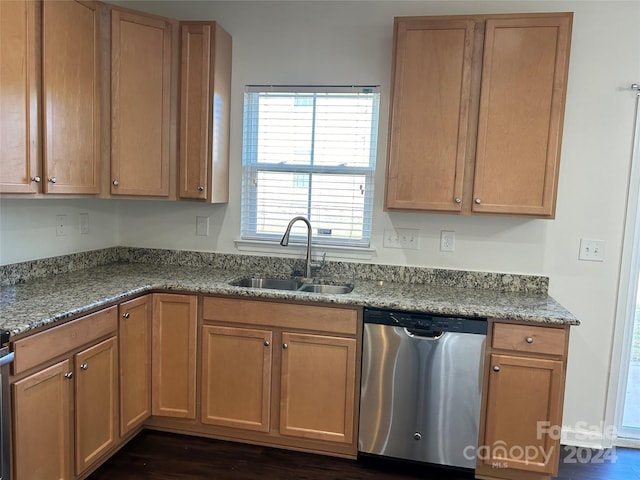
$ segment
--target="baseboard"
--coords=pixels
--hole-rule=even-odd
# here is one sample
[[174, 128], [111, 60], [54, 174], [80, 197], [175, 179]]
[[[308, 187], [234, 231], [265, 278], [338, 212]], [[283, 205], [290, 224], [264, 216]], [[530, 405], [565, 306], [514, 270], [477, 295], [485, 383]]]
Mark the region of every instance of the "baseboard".
[[609, 435], [605, 435], [602, 431], [582, 430], [563, 428], [561, 434], [561, 444], [595, 449], [611, 448], [615, 439]]

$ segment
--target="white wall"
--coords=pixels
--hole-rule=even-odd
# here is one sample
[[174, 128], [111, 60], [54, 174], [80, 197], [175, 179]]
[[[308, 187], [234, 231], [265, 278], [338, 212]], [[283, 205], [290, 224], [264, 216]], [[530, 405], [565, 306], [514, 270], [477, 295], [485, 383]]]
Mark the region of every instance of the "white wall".
[[[0, 200], [0, 265], [111, 247], [118, 245], [118, 232], [117, 201], [90, 199], [4, 199]], [[56, 215], [66, 215], [66, 236], [56, 236]], [[89, 234], [81, 234], [79, 228], [79, 217], [80, 213], [87, 213], [89, 217]]]
[[[582, 326], [572, 329], [565, 406], [564, 422], [570, 437], [580, 422], [596, 430], [604, 417], [632, 139], [635, 104], [629, 85], [640, 80], [640, 60], [637, 50], [640, 40], [640, 3], [636, 1], [445, 1], [351, 1], [347, 2], [196, 1], [124, 2], [127, 6], [180, 19], [216, 19], [233, 37], [233, 75], [231, 131], [231, 198], [228, 205], [206, 205], [145, 201], [118, 201], [119, 245], [237, 253], [234, 242], [239, 235], [240, 215], [240, 181], [243, 86], [249, 84], [381, 84], [381, 115], [372, 246], [377, 250], [373, 262], [549, 275], [551, 295], [582, 319]], [[382, 212], [391, 57], [393, 16], [409, 15], [532, 12], [537, 11], [575, 11], [556, 221], [508, 218], [483, 218], [401, 213]], [[382, 232], [389, 227], [419, 228], [421, 248], [415, 252], [382, 248]], [[607, 257], [603, 263], [580, 262], [576, 259], [580, 237], [605, 240]], [[456, 231], [456, 253], [439, 253], [438, 244], [441, 229]], [[211, 216], [211, 236], [195, 237], [195, 215]], [[2, 243], [18, 241], [16, 236], [7, 235], [16, 223], [3, 220], [0, 224]], [[24, 256], [22, 245], [3, 248], [15, 257]], [[43, 238], [33, 243], [43, 248], [52, 240]], [[18, 201], [3, 209], [3, 214], [22, 205]], [[19, 228], [34, 229], [30, 222], [21, 222]]]

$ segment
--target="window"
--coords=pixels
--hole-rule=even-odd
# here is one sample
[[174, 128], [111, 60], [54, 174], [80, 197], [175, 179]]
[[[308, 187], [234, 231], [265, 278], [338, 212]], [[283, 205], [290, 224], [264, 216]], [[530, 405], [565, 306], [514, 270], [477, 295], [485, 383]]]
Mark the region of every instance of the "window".
[[[314, 243], [359, 246], [369, 246], [370, 239], [379, 106], [379, 87], [294, 87], [246, 86], [244, 101], [242, 210], [241, 235], [243, 239], [258, 240], [279, 240], [292, 217], [300, 215], [310, 218], [313, 228]], [[292, 238], [306, 239], [306, 227], [300, 222], [295, 225], [291, 234]]]

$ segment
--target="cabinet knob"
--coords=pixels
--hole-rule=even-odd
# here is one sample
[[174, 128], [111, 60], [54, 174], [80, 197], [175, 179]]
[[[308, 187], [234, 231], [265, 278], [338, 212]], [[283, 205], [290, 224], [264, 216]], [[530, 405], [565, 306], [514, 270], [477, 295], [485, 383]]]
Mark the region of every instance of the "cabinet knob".
[[493, 371], [498, 372], [500, 371], [500, 366], [497, 365], [493, 367]]
[[51, 177], [47, 180], [51, 183], [55, 184], [57, 181], [56, 177]]
[[125, 312], [127, 313], [122, 314], [122, 317], [126, 319], [128, 319], [130, 317], [130, 313], [129, 312]]
[[198, 186], [197, 189], [199, 192], [203, 192], [204, 191], [204, 187], [202, 186]]
[[264, 346], [267, 347], [270, 345], [270, 342], [267, 340], [264, 341]]
[[462, 203], [461, 202], [461, 198], [460, 197], [456, 197], [455, 199], [455, 203], [458, 204]]
[[40, 183], [41, 182], [41, 178], [40, 176], [36, 176], [32, 178], [31, 181], [36, 183]]
[[421, 440], [421, 434], [419, 432], [415, 432], [413, 436], [414, 440], [418, 441]]
[[86, 363], [84, 363], [80, 365], [80, 368], [83, 370], [88, 370], [88, 364]]
[[73, 372], [67, 372], [65, 375], [64, 373], [64, 377], [68, 379], [72, 379], [73, 377]]
[[534, 341], [535, 340], [531, 337], [527, 337], [526, 340], [526, 341], [528, 344], [532, 344]]
[[288, 344], [286, 343], [284, 343], [282, 347], [283, 349], [287, 349], [288, 348]]
[[481, 200], [480, 198], [476, 198], [475, 201], [475, 203], [479, 205], [480, 203], [481, 205]]
[[113, 180], [113, 182], [112, 182], [115, 188], [116, 186], [116, 189], [119, 185], [119, 181], [117, 180]]

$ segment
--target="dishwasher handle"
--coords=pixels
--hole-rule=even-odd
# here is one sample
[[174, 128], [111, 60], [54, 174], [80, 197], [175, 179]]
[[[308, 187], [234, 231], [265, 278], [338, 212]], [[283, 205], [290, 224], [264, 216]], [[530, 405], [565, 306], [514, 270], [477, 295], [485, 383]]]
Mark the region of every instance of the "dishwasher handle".
[[423, 329], [408, 328], [404, 327], [404, 330], [407, 335], [408, 336], [413, 338], [417, 337], [422, 338], [429, 340], [438, 340], [443, 337], [446, 332], [444, 331], [425, 330]]

